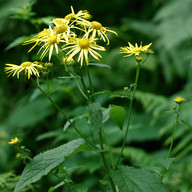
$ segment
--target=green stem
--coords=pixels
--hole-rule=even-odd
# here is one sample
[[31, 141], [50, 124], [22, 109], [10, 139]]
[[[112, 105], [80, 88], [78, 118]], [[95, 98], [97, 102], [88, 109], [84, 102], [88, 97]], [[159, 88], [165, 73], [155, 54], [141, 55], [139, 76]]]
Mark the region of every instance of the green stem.
[[50, 87], [49, 82], [48, 74], [46, 74], [47, 87], [47, 92], [49, 96], [50, 91]]
[[82, 72], [81, 66], [78, 66], [81, 79], [80, 77], [80, 79], [85, 92], [87, 95], [88, 99], [90, 99], [89, 96], [89, 94], [86, 86], [84, 80]]
[[173, 145], [176, 132], [176, 131], [178, 124], [179, 117], [180, 113], [180, 103], [179, 106], [177, 113], [176, 111], [176, 121], [173, 133], [171, 142], [169, 150], [167, 157], [167, 160], [169, 158], [172, 150]]
[[95, 101], [95, 95], [92, 83], [90, 74], [89, 69], [89, 68], [86, 64], [86, 69], [88, 76], [90, 88], [91, 94], [92, 103], [93, 102]]
[[[169, 159], [173, 146], [174, 141], [176, 132], [178, 125], [179, 118], [180, 112], [180, 105], [182, 104], [178, 104], [178, 108], [179, 107], [177, 112], [175, 112], [176, 114], [176, 118], [175, 125], [172, 137], [169, 149], [168, 154], [166, 159]], [[166, 170], [165, 167], [162, 172], [161, 179], [163, 178]]]
[[[111, 177], [107, 164], [105, 157], [104, 152], [101, 151], [100, 153], [103, 164], [107, 174], [108, 175], [110, 184], [113, 191], [114, 192], [116, 192], [116, 188], [114, 183]], [[100, 148], [103, 149], [104, 149], [103, 144], [102, 134], [101, 129], [99, 134], [100, 144]]]
[[[79, 90], [85, 99], [88, 100], [88, 98], [82, 89], [78, 81], [76, 80], [78, 79], [74, 79], [77, 86]], [[72, 75], [80, 79], [82, 78], [78, 76], [74, 71], [69, 68], [67, 68], [69, 71], [70, 76], [72, 76]]]
[[46, 94], [40, 86], [38, 81], [38, 77], [37, 79], [37, 86], [43, 94], [43, 95], [47, 97], [54, 106], [67, 120], [70, 124], [81, 137], [91, 146], [96, 149], [98, 149], [95, 145], [90, 142], [78, 129], [71, 121], [68, 117], [56, 103], [52, 100], [50, 96]]
[[138, 82], [139, 75], [140, 71], [140, 67], [141, 63], [137, 63], [136, 75], [135, 79], [134, 88], [130, 103], [128, 115], [128, 120], [125, 134], [123, 142], [121, 149], [121, 151], [117, 162], [115, 168], [117, 168], [123, 153], [126, 142], [127, 137], [130, 123], [131, 117], [132, 106], [136, 90]]
[[101, 130], [103, 134], [104, 137], [109, 149], [109, 152], [112, 165], [112, 168], [115, 169], [115, 165], [113, 155], [111, 151], [111, 146], [109, 141], [106, 135], [105, 134], [104, 130], [103, 129], [102, 127]]

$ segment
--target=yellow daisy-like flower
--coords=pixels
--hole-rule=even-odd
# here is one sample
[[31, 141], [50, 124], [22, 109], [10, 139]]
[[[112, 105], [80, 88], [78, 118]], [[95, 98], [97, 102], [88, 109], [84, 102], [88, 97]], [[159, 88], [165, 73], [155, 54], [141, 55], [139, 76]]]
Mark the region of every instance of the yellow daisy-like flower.
[[146, 52], [151, 45], [153, 43], [147, 44], [149, 45], [142, 46], [142, 41], [139, 47], [136, 42], [135, 44], [135, 48], [129, 41], [128, 44], [130, 46], [121, 47], [122, 51], [121, 53], [123, 53], [128, 54], [123, 57], [127, 57], [130, 56], [134, 54], [136, 56], [137, 56], [142, 52]]
[[26, 73], [24, 74], [28, 76], [28, 79], [30, 79], [31, 75], [39, 76], [38, 68], [39, 69], [44, 69], [44, 67], [36, 61], [35, 62], [31, 62], [27, 61], [28, 62], [24, 62], [20, 65], [11, 64], [7, 64], [6, 63], [7, 67], [5, 67], [5, 71], [7, 75], [8, 73], [8, 78], [11, 74], [14, 77], [16, 74], [18, 79], [19, 79], [19, 76], [20, 72], [24, 71]]
[[42, 40], [43, 39], [47, 39], [50, 35], [50, 29], [46, 29], [46, 27], [44, 30], [39, 33], [37, 34], [39, 35], [37, 35], [33, 38], [24, 42], [23, 45], [32, 44], [30, 43], [35, 43], [33, 47], [27, 52], [29, 52], [36, 47], [36, 46], [41, 44]]
[[21, 141], [16, 137], [13, 139], [12, 138], [10, 142], [7, 143], [10, 144], [12, 145], [17, 143]]
[[55, 24], [55, 28], [54, 26], [53, 31], [56, 35], [60, 35], [60, 39], [64, 39], [66, 42], [67, 44], [69, 40], [69, 37], [74, 37], [77, 35], [70, 29], [77, 28], [73, 26], [75, 25], [69, 24], [67, 24], [64, 19], [58, 18], [55, 19], [54, 18], [52, 22]]
[[59, 32], [60, 30], [60, 33], [63, 29], [62, 27], [54, 30], [49, 25], [49, 29], [45, 29], [41, 32], [34, 38], [25, 42], [24, 41], [24, 45], [35, 42], [35, 45], [27, 52], [29, 52], [37, 45], [41, 46], [37, 54], [43, 49], [44, 49], [41, 55], [40, 60], [41, 58], [41, 61], [49, 50], [49, 60], [50, 62], [53, 53], [54, 47], [58, 55], [58, 44], [61, 42], [65, 42], [65, 40], [60, 39], [63, 37]]
[[84, 60], [88, 66], [89, 60], [88, 58], [89, 54], [94, 58], [99, 61], [99, 56], [101, 59], [101, 55], [94, 50], [106, 51], [105, 50], [105, 48], [96, 44], [96, 39], [92, 38], [88, 38], [82, 37], [84, 38], [76, 38], [72, 41], [74, 42], [69, 43], [63, 50], [70, 49], [67, 54], [66, 54], [69, 60], [75, 56], [75, 55], [79, 54], [78, 59], [78, 63], [80, 60], [80, 64], [82, 67]]
[[88, 21], [86, 20], [91, 18], [91, 16], [88, 12], [87, 10], [83, 10], [83, 11], [81, 10], [77, 13], [75, 13], [73, 8], [71, 5], [71, 13], [65, 16], [64, 20], [68, 25], [72, 19], [74, 19], [73, 22], [76, 21], [82, 21], [86, 22]]
[[114, 33], [117, 37], [117, 33], [114, 31], [102, 26], [102, 24], [96, 21], [91, 21], [93, 22], [89, 22], [88, 27], [89, 25], [88, 33], [92, 33], [93, 38], [94, 38], [98, 35], [100, 38], [101, 39], [105, 42], [107, 42], [107, 44], [109, 44], [109, 40], [107, 35], [107, 31], [108, 32]]
[[49, 27], [50, 31], [50, 35], [46, 38], [40, 39], [39, 40], [44, 43], [39, 50], [37, 54], [43, 49], [44, 49], [41, 55], [40, 60], [41, 58], [41, 61], [49, 50], [49, 60], [50, 62], [53, 52], [54, 48], [55, 48], [57, 55], [58, 53], [58, 45], [62, 40], [61, 41], [61, 36], [57, 34], [55, 34], [50, 25]]
[[180, 96], [179, 97], [175, 97], [177, 98], [173, 100], [178, 104], [182, 103], [182, 102], [186, 100]]

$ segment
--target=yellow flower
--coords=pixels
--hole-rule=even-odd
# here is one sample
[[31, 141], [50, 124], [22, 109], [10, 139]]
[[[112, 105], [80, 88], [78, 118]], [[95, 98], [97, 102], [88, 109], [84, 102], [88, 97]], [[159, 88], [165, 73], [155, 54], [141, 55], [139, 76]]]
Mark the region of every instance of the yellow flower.
[[29, 52], [37, 45], [41, 46], [37, 54], [43, 49], [44, 49], [41, 55], [40, 60], [41, 58], [41, 61], [49, 50], [49, 62], [51, 59], [51, 57], [53, 53], [54, 47], [58, 55], [58, 44], [61, 42], [65, 42], [65, 40], [62, 40], [62, 37], [60, 33], [56, 33], [62, 30], [64, 29], [61, 29], [53, 30], [50, 25], [49, 28], [50, 29], [45, 29], [32, 39], [25, 42], [24, 41], [24, 45], [35, 42], [35, 45], [27, 52]]
[[20, 65], [10, 64], [5, 64], [9, 67], [5, 67], [5, 71], [7, 75], [8, 73], [8, 78], [11, 75], [13, 75], [13, 78], [16, 74], [18, 79], [19, 79], [19, 76], [20, 72], [24, 71], [26, 76], [27, 73], [28, 79], [29, 79], [31, 75], [39, 76], [39, 73], [37, 69], [43, 69], [44, 67], [36, 61], [35, 62], [31, 62], [27, 61], [28, 62], [24, 62]]
[[81, 9], [78, 13], [75, 13], [73, 8], [71, 5], [71, 13], [65, 16], [64, 21], [68, 24], [73, 18], [74, 20], [72, 21], [82, 21], [86, 22], [87, 20], [85, 19], [90, 19], [91, 17], [91, 16], [88, 12], [87, 10], [82, 11]]
[[17, 143], [21, 141], [16, 137], [13, 139], [12, 138], [10, 142], [7, 143], [10, 144], [12, 145]]
[[70, 37], [74, 37], [77, 35], [72, 31], [70, 30], [74, 28], [75, 27], [71, 24], [68, 24], [65, 20], [65, 19], [60, 18], [56, 18], [55, 20], [54, 18], [52, 22], [55, 24], [55, 28], [54, 26], [53, 30], [56, 35], [60, 35], [60, 39], [65, 39], [66, 41], [67, 43], [70, 35]]
[[47, 39], [50, 35], [50, 29], [46, 29], [46, 27], [44, 30], [39, 33], [37, 34], [39, 35], [37, 35], [33, 38], [24, 42], [23, 45], [32, 44], [30, 43], [35, 43], [33, 47], [27, 52], [29, 52], [36, 47], [36, 46], [41, 44], [42, 40], [43, 39]]
[[180, 96], [179, 97], [175, 97], [177, 98], [173, 100], [178, 104], [182, 103], [182, 102], [186, 100]]
[[151, 45], [153, 43], [147, 44], [149, 45], [142, 46], [142, 41], [139, 47], [137, 44], [138, 43], [135, 43], [135, 47], [129, 42], [128, 41], [129, 46], [121, 47], [122, 51], [121, 53], [123, 53], [128, 54], [123, 57], [127, 57], [130, 56], [134, 54], [136, 56], [140, 54], [142, 52], [146, 52]]
[[97, 36], [105, 42], [107, 42], [107, 46], [109, 44], [109, 40], [107, 35], [107, 31], [108, 32], [114, 33], [117, 37], [117, 33], [114, 31], [110, 30], [106, 27], [103, 27], [102, 24], [96, 21], [88, 22], [89, 21], [85, 22], [80, 22], [82, 21], [76, 23], [79, 25], [81, 25], [85, 27], [88, 27], [88, 29], [87, 33], [91, 33], [93, 38], [97, 37]]
[[97, 39], [91, 38], [87, 38], [83, 37], [85, 38], [75, 38], [74, 37], [73, 42], [67, 44], [67, 47], [62, 50], [69, 49], [71, 50], [66, 54], [69, 60], [79, 53], [78, 62], [80, 61], [80, 65], [82, 66], [85, 59], [85, 61], [88, 66], [89, 60], [88, 58], [89, 54], [94, 58], [99, 61], [99, 57], [101, 57], [101, 55], [94, 50], [106, 51], [105, 50], [105, 48], [101, 46], [97, 45], [95, 41]]

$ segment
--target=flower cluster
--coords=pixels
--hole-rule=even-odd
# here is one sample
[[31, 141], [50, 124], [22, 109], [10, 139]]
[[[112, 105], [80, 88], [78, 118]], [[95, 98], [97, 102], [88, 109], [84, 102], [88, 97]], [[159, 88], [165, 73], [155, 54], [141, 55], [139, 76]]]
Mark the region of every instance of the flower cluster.
[[[80, 63], [81, 66], [89, 64], [89, 56], [99, 61], [101, 56], [97, 51], [105, 51], [104, 47], [97, 44], [98, 39], [103, 41], [109, 45], [108, 32], [113, 33], [117, 35], [117, 33], [105, 27], [100, 23], [96, 21], [90, 21], [92, 16], [85, 10], [81, 10], [76, 13], [71, 5], [71, 13], [67, 15], [63, 18], [56, 18], [51, 21], [49, 27], [40, 32], [33, 38], [24, 42], [23, 45], [25, 45], [33, 43], [33, 45], [28, 52], [32, 51], [36, 47], [40, 47], [37, 54], [41, 53], [40, 58], [42, 60], [48, 52], [49, 56], [49, 62], [53, 54], [54, 53], [58, 54], [61, 50], [65, 55], [65, 61], [69, 61], [74, 60]], [[39, 76], [38, 69], [42, 70], [47, 68], [45, 66], [36, 62], [25, 62], [20, 65], [8, 64], [5, 70], [8, 76], [12, 75], [15, 76], [16, 74], [18, 79], [20, 74], [23, 70], [28, 76], [28, 80], [32, 75]]]
[[88, 66], [88, 58], [89, 54], [95, 59], [99, 60], [100, 54], [96, 52], [96, 50], [105, 51], [104, 47], [97, 45], [97, 41], [98, 39], [102, 40], [108, 44], [109, 44], [109, 40], [106, 32], [111, 32], [117, 35], [114, 31], [110, 30], [107, 28], [102, 26], [102, 24], [96, 21], [89, 21], [91, 15], [85, 9], [84, 11], [80, 10], [79, 12], [75, 13], [73, 8], [71, 5], [71, 13], [67, 15], [63, 18], [59, 18], [53, 19], [51, 23], [55, 26], [49, 26], [49, 28], [45, 29], [35, 36], [34, 38], [24, 42], [24, 45], [32, 43], [35, 43], [33, 47], [29, 51], [33, 50], [37, 45], [41, 47], [40, 48], [38, 53], [41, 52], [41, 58], [42, 60], [49, 50], [49, 60], [50, 62], [54, 48], [57, 54], [59, 49], [64, 50], [71, 49], [65, 54], [69, 59], [73, 58], [75, 55], [79, 54], [78, 61], [82, 66], [85, 59], [85, 61]]

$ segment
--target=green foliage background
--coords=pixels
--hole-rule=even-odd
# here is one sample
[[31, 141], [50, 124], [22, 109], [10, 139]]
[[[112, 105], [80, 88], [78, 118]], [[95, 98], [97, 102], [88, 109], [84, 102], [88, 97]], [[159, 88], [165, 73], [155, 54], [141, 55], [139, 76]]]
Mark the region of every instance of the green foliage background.
[[[100, 62], [110, 65], [111, 69], [91, 67], [91, 72], [96, 91], [110, 90], [111, 94], [104, 94], [97, 96], [102, 106], [106, 108], [110, 105], [119, 105], [128, 109], [128, 101], [122, 94], [122, 90], [134, 82], [135, 72], [135, 62], [130, 58], [124, 58], [119, 53], [119, 47], [126, 46], [128, 41], [132, 43], [143, 41], [143, 45], [153, 42], [152, 47], [155, 52], [142, 67], [140, 79], [135, 101], [128, 141], [129, 145], [125, 150], [125, 165], [129, 165], [142, 167], [157, 166], [158, 159], [166, 157], [175, 121], [174, 113], [171, 109], [175, 97], [180, 95], [187, 100], [182, 104], [181, 119], [177, 132], [173, 152], [176, 159], [172, 164], [165, 178], [166, 190], [172, 192], [190, 192], [192, 188], [191, 176], [192, 172], [192, 116], [192, 80], [191, 76], [192, 70], [192, 4], [191, 0], [150, 0], [146, 1], [138, 0], [134, 1], [128, 0], [87, 0], [75, 1], [57, 0], [53, 1], [33, 0], [0, 0], [0, 44], [1, 48], [0, 57], [0, 142], [0, 191], [7, 192], [12, 191], [18, 179], [16, 175], [20, 175], [24, 167], [23, 162], [15, 158], [15, 150], [6, 144], [12, 137], [17, 136], [23, 140], [23, 144], [30, 150], [34, 156], [45, 150], [58, 146], [78, 136], [72, 129], [63, 130], [66, 122], [46, 98], [44, 98], [31, 82], [24, 79], [7, 78], [4, 72], [5, 63], [19, 64], [25, 61], [38, 59], [34, 52], [27, 54], [29, 46], [21, 46], [22, 42], [30, 36], [37, 33], [48, 25], [52, 17], [62, 17], [70, 12], [70, 6], [73, 5], [75, 11], [88, 10], [95, 20], [101, 22], [104, 26], [109, 27], [118, 33], [118, 38], [111, 34], [109, 50], [102, 54], [103, 58]], [[57, 64], [52, 68], [56, 75], [52, 74], [51, 87], [53, 91], [59, 88], [59, 92], [51, 94], [54, 100], [58, 102], [66, 113], [71, 117], [84, 115], [87, 111], [86, 104], [70, 80], [58, 79], [61, 66]], [[65, 167], [74, 167], [71, 174], [76, 181], [88, 185], [92, 192], [97, 191], [97, 180], [101, 174], [98, 170], [102, 164], [96, 160], [96, 155], [88, 152], [79, 155], [75, 155], [66, 160]], [[106, 133], [114, 147], [114, 154], [118, 154], [123, 135], [115, 122], [106, 122]], [[47, 176], [35, 185], [40, 192], [48, 191], [49, 187], [56, 184], [57, 180], [52, 176]], [[79, 118], [75, 122], [85, 134], [91, 133], [83, 118]], [[6, 182], [11, 182], [10, 187], [5, 186]], [[35, 191], [32, 186], [27, 191]], [[81, 166], [81, 162], [86, 162], [85, 166]], [[70, 190], [63, 187], [63, 191]], [[10, 171], [15, 170], [15, 175]]]

